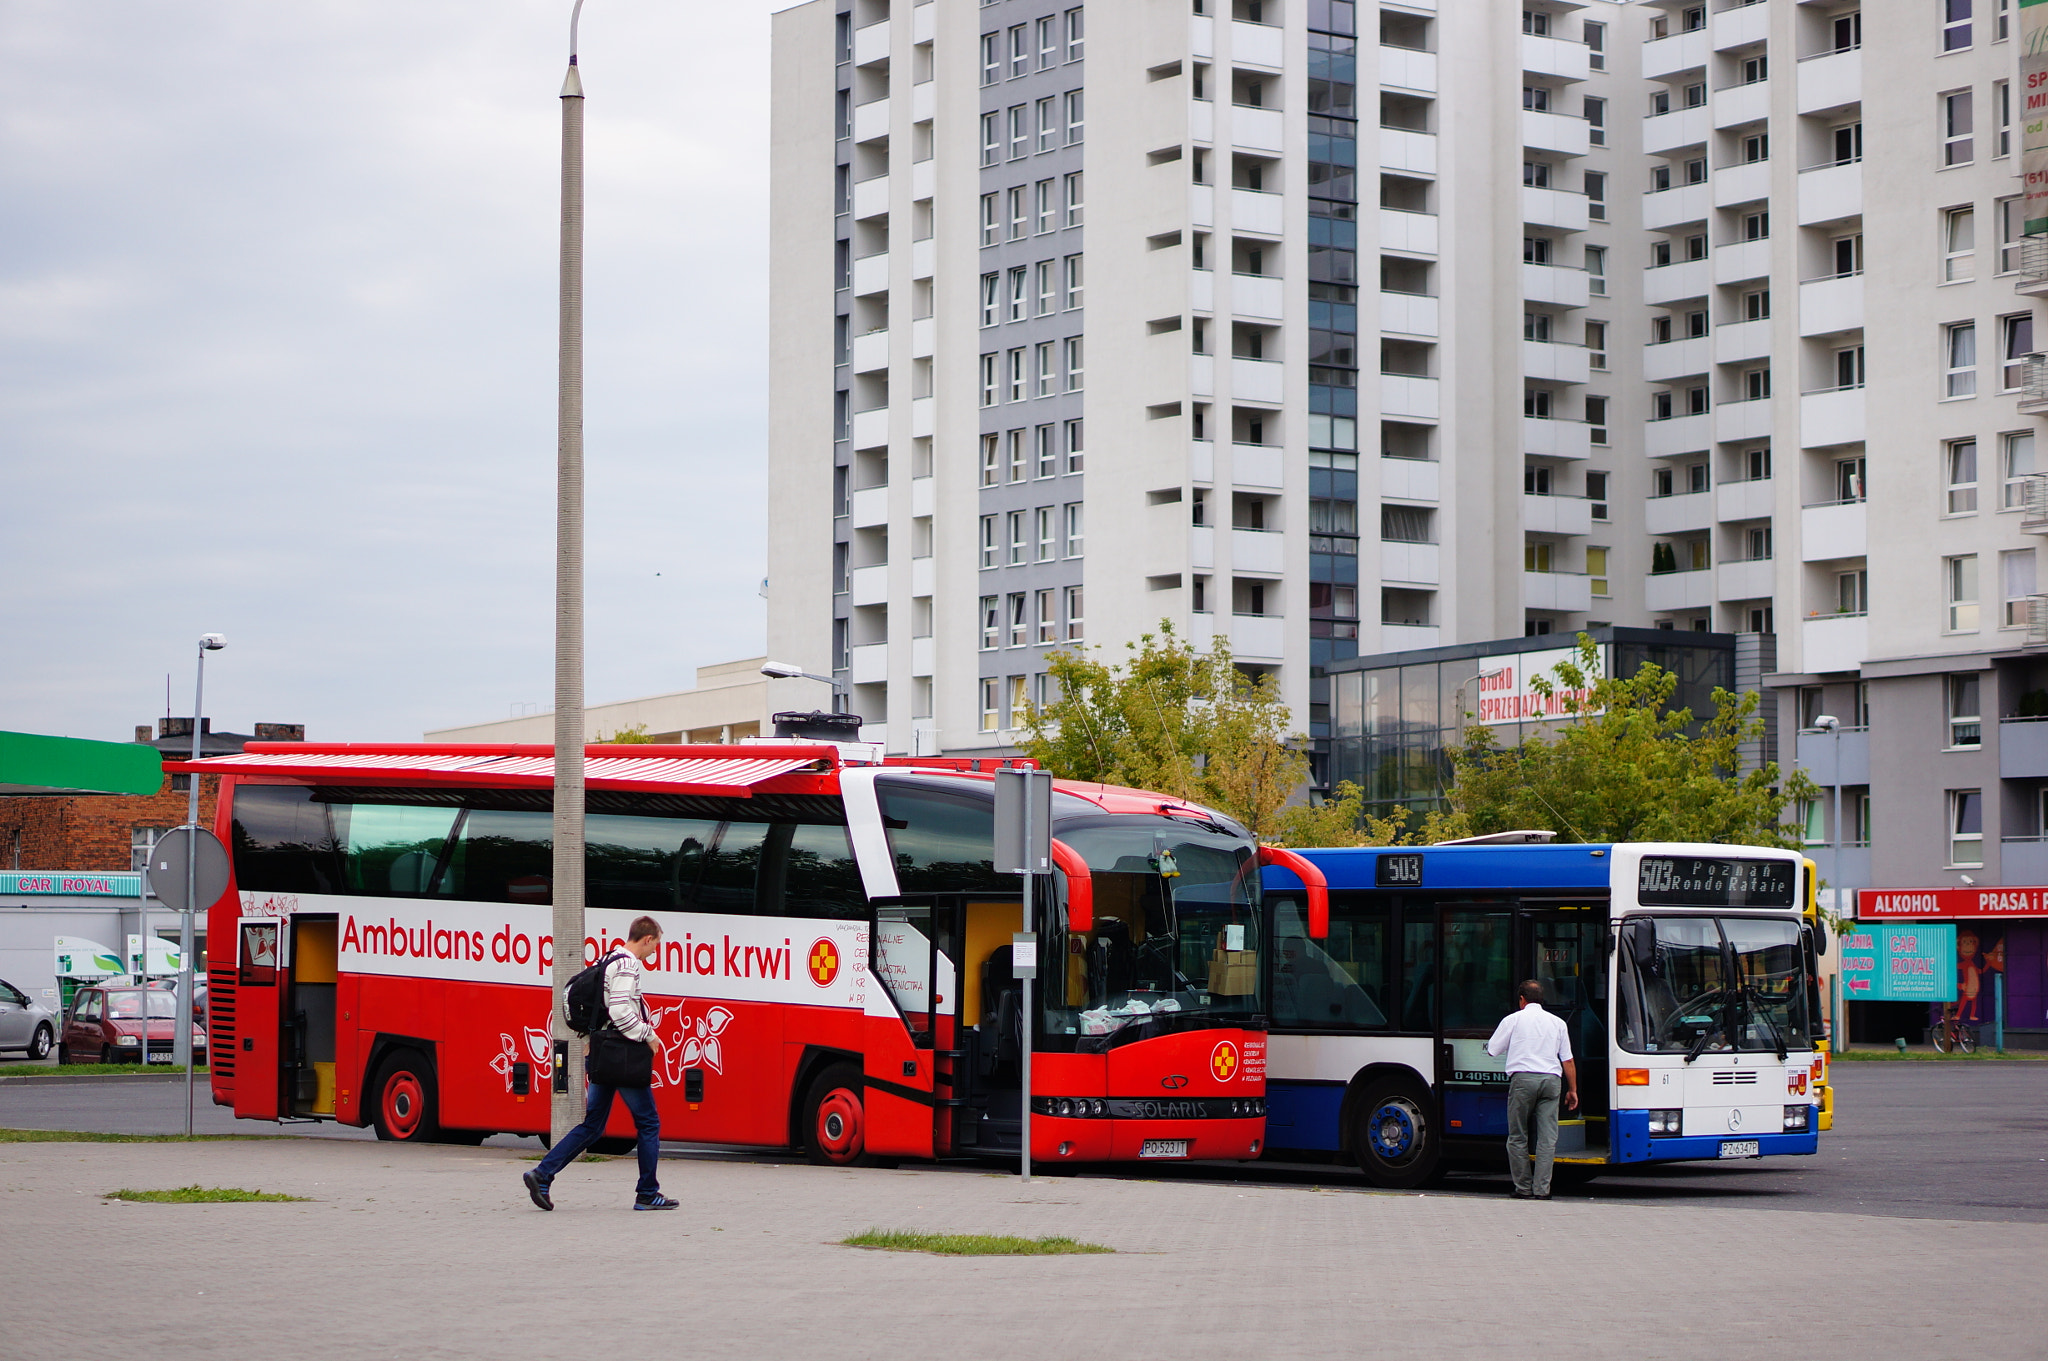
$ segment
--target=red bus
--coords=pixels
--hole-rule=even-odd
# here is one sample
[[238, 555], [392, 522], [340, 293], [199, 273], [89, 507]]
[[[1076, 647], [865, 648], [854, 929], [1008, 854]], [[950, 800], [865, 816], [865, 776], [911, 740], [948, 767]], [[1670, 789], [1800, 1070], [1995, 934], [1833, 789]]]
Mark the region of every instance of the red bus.
[[[1021, 924], [1022, 879], [993, 869], [993, 760], [859, 761], [832, 744], [769, 742], [736, 747], [594, 746], [587, 749], [587, 961], [645, 912], [665, 933], [645, 989], [668, 1053], [654, 1092], [667, 1139], [806, 1149], [815, 1161], [858, 1165], [878, 1158], [1016, 1154], [1020, 1143], [1020, 1044], [1032, 1044], [1033, 1159], [1048, 1163], [1258, 1156], [1263, 1145], [1266, 1048], [1259, 865], [1283, 862], [1309, 881], [1315, 870], [1212, 810], [1154, 793], [1060, 781], [1053, 796], [1056, 873], [1041, 881], [1036, 1014], [1023, 1016], [1010, 945]], [[213, 1099], [246, 1118], [338, 1120], [399, 1141], [475, 1142], [491, 1133], [546, 1134], [551, 1076], [551, 746], [330, 745], [251, 743], [243, 753], [166, 767], [222, 776], [218, 832], [231, 849], [235, 880], [208, 918]]]

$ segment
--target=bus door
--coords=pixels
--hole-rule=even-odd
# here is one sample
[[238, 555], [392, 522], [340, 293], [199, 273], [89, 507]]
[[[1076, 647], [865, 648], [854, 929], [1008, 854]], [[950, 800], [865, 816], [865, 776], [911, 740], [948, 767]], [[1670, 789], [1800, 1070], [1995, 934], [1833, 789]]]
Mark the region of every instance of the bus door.
[[1487, 1055], [1486, 1044], [1504, 1015], [1514, 1009], [1514, 917], [1507, 902], [1443, 904], [1439, 909], [1439, 973], [1438, 1084], [1442, 1097], [1445, 1134], [1451, 1138], [1503, 1138], [1507, 1130], [1507, 1076], [1503, 1059]]
[[242, 918], [238, 923], [236, 947], [236, 1036], [234, 1110], [237, 1117], [278, 1119], [283, 1082], [282, 1061], [284, 1031], [283, 994], [287, 989], [286, 964], [289, 918]]
[[[1607, 958], [1604, 947], [1607, 922], [1604, 905], [1570, 905], [1527, 907], [1519, 914], [1516, 977], [1534, 979], [1543, 987], [1546, 1008], [1566, 1022], [1576, 1065], [1581, 1106], [1576, 1116], [1585, 1120], [1589, 1144], [1604, 1144], [1608, 1109]], [[1573, 1112], [1560, 1111], [1562, 1119], [1572, 1120]], [[1567, 1151], [1561, 1135], [1560, 1153]]]
[[336, 1008], [338, 980], [338, 928], [335, 916], [291, 918], [290, 989], [284, 1000], [289, 1020], [284, 1066], [290, 1081], [292, 1115], [333, 1116], [335, 1108]]
[[953, 1066], [959, 1054], [960, 972], [958, 965], [961, 908], [957, 902], [905, 902], [876, 906], [873, 919], [871, 972], [893, 1005], [894, 1017], [870, 1015], [864, 1051], [866, 1147], [871, 1153], [931, 1158], [951, 1136], [951, 1109], [934, 1098], [952, 1095]]

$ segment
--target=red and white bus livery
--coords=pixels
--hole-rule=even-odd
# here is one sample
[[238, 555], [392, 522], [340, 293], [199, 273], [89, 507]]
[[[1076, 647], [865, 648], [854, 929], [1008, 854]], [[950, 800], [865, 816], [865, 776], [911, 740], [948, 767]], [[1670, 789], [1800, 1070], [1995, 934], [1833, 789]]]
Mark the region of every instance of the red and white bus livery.
[[[1049, 1162], [1256, 1157], [1263, 1147], [1266, 1044], [1259, 865], [1315, 871], [1287, 852], [1261, 847], [1230, 818], [1178, 798], [1061, 781], [1054, 792], [1054, 873], [1040, 881], [1036, 1014], [1023, 1015], [1011, 941], [1021, 925], [1022, 879], [993, 869], [993, 761], [862, 762], [830, 744], [773, 742], [734, 747], [594, 746], [587, 749], [586, 961], [648, 913], [665, 932], [644, 987], [667, 1052], [654, 1077], [665, 1139], [802, 1148], [825, 1163], [1018, 1152], [1021, 1044], [1032, 1045], [1033, 1159]], [[252, 744], [241, 754], [167, 766], [222, 777], [218, 832], [231, 849], [236, 880], [209, 915], [209, 1012], [214, 1100], [251, 1119], [338, 1119], [397, 1140], [473, 1142], [493, 1132], [544, 1133], [554, 1050], [551, 1016], [552, 748], [541, 746]]]

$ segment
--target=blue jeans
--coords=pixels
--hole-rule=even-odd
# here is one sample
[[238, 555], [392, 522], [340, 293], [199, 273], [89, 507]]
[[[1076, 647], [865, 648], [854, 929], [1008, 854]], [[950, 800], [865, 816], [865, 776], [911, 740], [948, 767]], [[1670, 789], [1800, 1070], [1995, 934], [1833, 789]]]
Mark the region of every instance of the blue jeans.
[[636, 1125], [639, 1177], [635, 1196], [648, 1197], [659, 1193], [657, 1168], [661, 1122], [649, 1087], [612, 1087], [592, 1082], [587, 1085], [586, 1118], [553, 1147], [536, 1168], [539, 1181], [549, 1184], [561, 1170], [603, 1136], [615, 1095], [623, 1099]]

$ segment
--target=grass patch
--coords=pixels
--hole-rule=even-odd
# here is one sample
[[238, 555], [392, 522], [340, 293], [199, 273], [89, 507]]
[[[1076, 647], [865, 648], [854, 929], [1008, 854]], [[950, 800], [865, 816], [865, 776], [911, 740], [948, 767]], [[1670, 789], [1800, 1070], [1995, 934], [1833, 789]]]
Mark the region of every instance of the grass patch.
[[[85, 1063], [51, 1065], [26, 1065], [19, 1067], [0, 1067], [0, 1077], [13, 1076], [134, 1076], [144, 1074], [183, 1074], [186, 1070], [182, 1065], [119, 1063], [111, 1064]], [[209, 1076], [210, 1068], [202, 1065], [194, 1070], [196, 1076]]]
[[1032, 1239], [1008, 1235], [944, 1234], [912, 1231], [871, 1229], [842, 1240], [840, 1245], [903, 1252], [924, 1252], [938, 1255], [981, 1256], [1103, 1254], [1115, 1252], [1112, 1248], [1055, 1236]]
[[1830, 1062], [1952, 1062], [2004, 1061], [2035, 1062], [2048, 1061], [2048, 1052], [2030, 1051], [2009, 1051], [2002, 1054], [1985, 1048], [1971, 1054], [1912, 1051], [1900, 1052], [1895, 1049], [1859, 1049], [1829, 1055]]
[[275, 1202], [307, 1202], [310, 1198], [280, 1193], [224, 1187], [204, 1187], [194, 1184], [189, 1186], [160, 1190], [144, 1190], [124, 1189], [106, 1193], [104, 1199], [146, 1203], [193, 1204]]
[[145, 1135], [79, 1131], [0, 1128], [0, 1143], [148, 1143], [229, 1141], [289, 1138], [297, 1136], [249, 1134], [208, 1134], [187, 1136], [179, 1134]]

